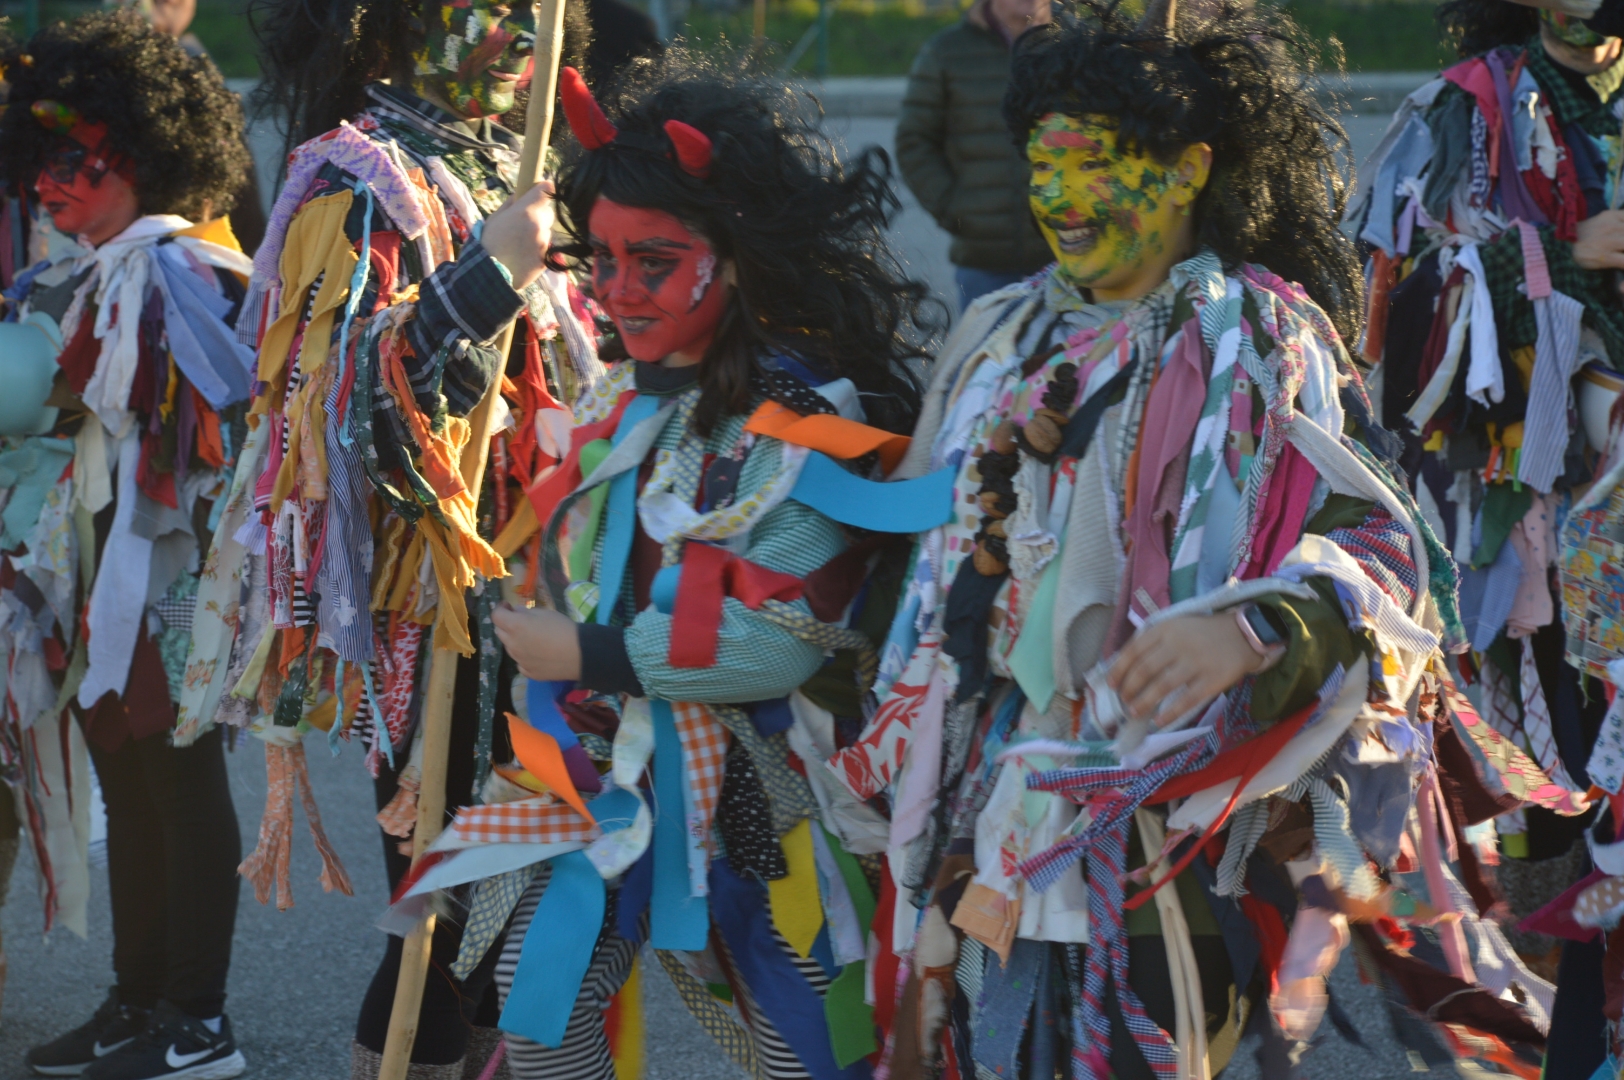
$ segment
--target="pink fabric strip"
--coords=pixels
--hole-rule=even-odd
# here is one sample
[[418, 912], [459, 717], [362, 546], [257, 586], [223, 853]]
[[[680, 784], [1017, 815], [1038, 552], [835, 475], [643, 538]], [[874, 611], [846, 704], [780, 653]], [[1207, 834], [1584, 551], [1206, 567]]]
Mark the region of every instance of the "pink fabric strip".
[[1527, 296], [1530, 300], [1547, 299], [1553, 291], [1547, 262], [1537, 228], [1533, 225], [1519, 219], [1515, 224], [1519, 230], [1524, 261]]
[[1300, 540], [1317, 474], [1312, 464], [1291, 444], [1283, 446], [1261, 498], [1257, 516], [1258, 524], [1251, 547], [1251, 554], [1238, 575], [1243, 581], [1272, 573]]
[[1189, 449], [1205, 400], [1210, 363], [1198, 318], [1192, 318], [1183, 329], [1183, 338], [1153, 386], [1141, 425], [1136, 500], [1127, 528], [1132, 544], [1123, 594], [1132, 610], [1148, 617], [1137, 595], [1141, 588], [1160, 607], [1169, 604], [1170, 547], [1171, 539], [1167, 520], [1169, 505], [1174, 520], [1182, 497]]
[[1451, 973], [1469, 983], [1477, 983], [1459, 918], [1458, 913], [1443, 875], [1443, 853], [1441, 849], [1436, 811], [1440, 802], [1435, 771], [1428, 770], [1421, 784], [1418, 807], [1422, 842], [1421, 860], [1432, 906], [1441, 914], [1435, 928]]

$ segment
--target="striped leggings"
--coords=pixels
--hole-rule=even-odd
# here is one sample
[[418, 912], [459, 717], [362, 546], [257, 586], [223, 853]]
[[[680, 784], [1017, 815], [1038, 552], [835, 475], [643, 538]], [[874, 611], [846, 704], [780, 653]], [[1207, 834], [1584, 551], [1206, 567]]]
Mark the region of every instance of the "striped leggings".
[[[616, 1080], [612, 1054], [604, 1028], [603, 1012], [629, 976], [638, 948], [615, 932], [617, 889], [608, 892], [604, 922], [595, 951], [569, 1019], [562, 1044], [553, 1049], [512, 1033], [504, 1033], [509, 1066], [515, 1080]], [[525, 937], [550, 876], [541, 872], [523, 894], [513, 914], [495, 974], [500, 1000], [505, 1008]]]

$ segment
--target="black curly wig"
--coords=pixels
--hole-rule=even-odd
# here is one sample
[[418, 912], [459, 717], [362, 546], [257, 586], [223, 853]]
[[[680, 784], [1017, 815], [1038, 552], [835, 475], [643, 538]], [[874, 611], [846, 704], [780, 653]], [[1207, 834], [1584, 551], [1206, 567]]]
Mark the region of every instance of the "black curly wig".
[[111, 151], [133, 163], [137, 201], [142, 214], [172, 213], [196, 219], [208, 212], [219, 217], [229, 211], [251, 163], [244, 141], [243, 110], [238, 96], [227, 89], [217, 69], [206, 59], [193, 57], [170, 36], [156, 31], [134, 11], [95, 13], [45, 27], [26, 42], [9, 44], [0, 55], [9, 84], [8, 106], [0, 120], [0, 170], [8, 184], [30, 189], [38, 176], [43, 157], [55, 137], [34, 119], [29, 106], [37, 99], [57, 100], [79, 111], [85, 119], [107, 124]]
[[[916, 370], [941, 322], [925, 285], [907, 278], [886, 242], [885, 228], [900, 204], [892, 190], [890, 160], [873, 147], [843, 165], [818, 127], [816, 109], [772, 76], [750, 74], [742, 63], [675, 50], [661, 59], [635, 61], [600, 104], [622, 135], [605, 148], [587, 151], [572, 142], [558, 185], [572, 239], [564, 253], [585, 264], [591, 254], [586, 231], [591, 209], [600, 196], [627, 206], [665, 211], [708, 240], [720, 258], [734, 260], [737, 286], [700, 372], [702, 394], [694, 421], [706, 433], [724, 414], [747, 410], [757, 358], [772, 351], [793, 354], [857, 385], [870, 423], [895, 432], [911, 432], [922, 394]], [[708, 180], [694, 178], [674, 164], [663, 125], [673, 119], [692, 125], [713, 140], [713, 163]]]
[[[255, 100], [265, 114], [279, 117], [287, 150], [338, 127], [369, 105], [365, 90], [369, 83], [386, 80], [401, 88], [413, 85], [413, 53], [422, 43], [425, 23], [423, 11], [440, 0], [250, 0], [248, 14], [251, 28], [258, 42], [262, 81]], [[580, 2], [567, 2], [561, 62], [580, 66], [590, 38], [590, 28]]]
[[1445, 37], [1462, 57], [1476, 56], [1502, 46], [1522, 46], [1539, 33], [1538, 9], [1504, 0], [1445, 0], [1437, 6], [1435, 18]]
[[1318, 66], [1316, 50], [1285, 14], [1236, 0], [1209, 0], [1199, 6], [1181, 3], [1175, 40], [1141, 29], [1119, 3], [1081, 0], [1075, 11], [1025, 33], [1017, 42], [1003, 111], [1023, 157], [1031, 131], [1045, 114], [1102, 115], [1117, 119], [1123, 146], [1171, 163], [1189, 145], [1206, 142], [1213, 150], [1212, 176], [1194, 206], [1197, 243], [1213, 250], [1231, 271], [1244, 262], [1257, 263], [1304, 286], [1348, 342], [1356, 339], [1362, 317], [1363, 278], [1354, 244], [1337, 228], [1347, 197], [1347, 135], [1309, 85]]

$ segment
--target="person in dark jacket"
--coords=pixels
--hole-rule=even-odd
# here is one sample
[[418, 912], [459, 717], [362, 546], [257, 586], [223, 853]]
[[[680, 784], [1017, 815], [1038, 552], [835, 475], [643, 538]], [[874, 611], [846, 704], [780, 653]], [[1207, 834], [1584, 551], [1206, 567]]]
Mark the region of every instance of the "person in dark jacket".
[[954, 264], [961, 308], [982, 294], [1020, 280], [1050, 263], [1053, 256], [1032, 221], [1028, 205], [1028, 166], [1010, 141], [1001, 108], [1008, 80], [1011, 44], [1026, 29], [1051, 22], [1050, 0], [977, 0], [960, 23], [938, 33], [923, 45], [912, 67], [895, 142], [900, 171], [911, 192], [953, 238], [948, 255]]

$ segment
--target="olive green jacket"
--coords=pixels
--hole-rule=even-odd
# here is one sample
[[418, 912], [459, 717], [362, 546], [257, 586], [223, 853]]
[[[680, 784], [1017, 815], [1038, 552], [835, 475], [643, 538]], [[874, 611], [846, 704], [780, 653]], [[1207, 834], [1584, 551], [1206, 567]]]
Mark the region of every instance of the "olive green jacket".
[[896, 133], [897, 158], [904, 180], [919, 201], [952, 236], [950, 259], [955, 265], [995, 272], [1031, 273], [1054, 261], [1049, 248], [1031, 219], [1027, 199], [1028, 165], [1015, 147], [1001, 111], [1009, 71], [1010, 51], [1001, 35], [987, 26], [978, 3], [960, 23], [933, 36], [923, 45], [912, 67]]

